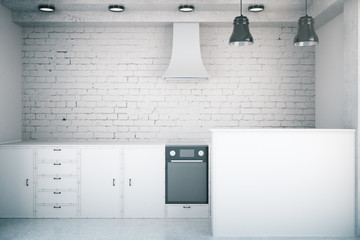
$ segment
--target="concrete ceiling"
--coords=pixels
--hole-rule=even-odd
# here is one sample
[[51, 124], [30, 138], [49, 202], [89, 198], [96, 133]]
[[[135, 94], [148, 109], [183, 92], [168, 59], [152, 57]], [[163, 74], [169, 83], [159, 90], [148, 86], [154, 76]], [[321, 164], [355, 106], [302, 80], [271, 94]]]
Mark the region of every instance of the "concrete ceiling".
[[[230, 25], [235, 17], [239, 15], [239, 0], [193, 0], [188, 2], [195, 5], [195, 11], [190, 13], [182, 13], [177, 10], [178, 5], [183, 4], [183, 1], [173, 0], [124, 0], [117, 2], [112, 0], [6, 0], [1, 0], [2, 5], [12, 10], [13, 22], [22, 26], [72, 26], [76, 25], [95, 26], [152, 25], [165, 25], [174, 22], [199, 22], [206, 25]], [[247, 16], [253, 26], [295, 26], [299, 17], [305, 15], [305, 0], [243, 0], [243, 15]], [[342, 12], [344, 0], [308, 0], [308, 14], [314, 17], [318, 25], [321, 25]], [[247, 10], [248, 4], [264, 3], [265, 7], [265, 11], [260, 13], [252, 13]], [[53, 13], [47, 13], [39, 12], [37, 8], [39, 4], [54, 4], [57, 10]], [[112, 4], [120, 4], [125, 6], [126, 11], [121, 13], [108, 12], [108, 6]]]

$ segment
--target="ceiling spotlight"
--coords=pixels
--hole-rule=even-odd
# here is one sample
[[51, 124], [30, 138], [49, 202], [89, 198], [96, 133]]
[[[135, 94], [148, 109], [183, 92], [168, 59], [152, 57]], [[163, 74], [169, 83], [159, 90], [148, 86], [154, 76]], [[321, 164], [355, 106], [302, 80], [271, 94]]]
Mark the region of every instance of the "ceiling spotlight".
[[42, 4], [38, 6], [39, 11], [46, 12], [53, 12], [55, 11], [55, 7], [54, 5]]
[[264, 4], [251, 4], [250, 6], [249, 4], [248, 10], [251, 12], [259, 12], [264, 11], [265, 7], [264, 8]]
[[116, 12], [121, 12], [125, 11], [125, 7], [122, 5], [110, 5], [109, 7], [109, 11]]
[[194, 11], [195, 8], [194, 5], [180, 5], [178, 8], [179, 11], [184, 12], [190, 12]]

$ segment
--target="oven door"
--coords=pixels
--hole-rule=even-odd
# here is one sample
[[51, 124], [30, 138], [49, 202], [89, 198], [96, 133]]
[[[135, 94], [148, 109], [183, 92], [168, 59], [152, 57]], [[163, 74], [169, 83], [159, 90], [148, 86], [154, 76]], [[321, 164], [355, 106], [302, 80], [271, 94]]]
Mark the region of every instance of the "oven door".
[[173, 160], [167, 162], [166, 187], [166, 204], [208, 204], [208, 166], [206, 162], [199, 160]]

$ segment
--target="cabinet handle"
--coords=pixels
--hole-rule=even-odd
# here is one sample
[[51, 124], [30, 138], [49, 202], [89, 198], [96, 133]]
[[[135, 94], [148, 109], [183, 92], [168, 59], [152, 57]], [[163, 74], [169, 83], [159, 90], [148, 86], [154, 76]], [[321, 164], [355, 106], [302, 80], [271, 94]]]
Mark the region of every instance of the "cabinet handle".
[[53, 149], [53, 151], [61, 151], [61, 149]]
[[52, 179], [57, 180], [61, 180], [61, 177], [55, 177]]
[[129, 186], [132, 186], [131, 181], [131, 179], [129, 179]]
[[61, 163], [54, 163], [53, 165], [57, 166], [61, 166]]
[[190, 207], [192, 206], [183, 206], [183, 208], [188, 209], [192, 208]]
[[53, 194], [61, 194], [61, 192], [53, 192]]
[[115, 186], [115, 179], [113, 179], [113, 186]]
[[26, 186], [29, 186], [29, 179], [26, 179]]
[[62, 207], [60, 206], [55, 206], [52, 208], [59, 209]]

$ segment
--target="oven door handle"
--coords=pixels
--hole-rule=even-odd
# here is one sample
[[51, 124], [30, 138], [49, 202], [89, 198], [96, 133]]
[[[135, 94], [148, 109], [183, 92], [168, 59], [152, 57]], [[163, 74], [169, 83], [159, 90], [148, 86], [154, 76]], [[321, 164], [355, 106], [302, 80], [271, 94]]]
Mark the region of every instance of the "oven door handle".
[[201, 160], [172, 160], [169, 162], [176, 163], [201, 163], [205, 161]]

